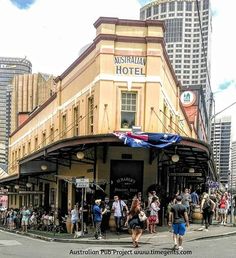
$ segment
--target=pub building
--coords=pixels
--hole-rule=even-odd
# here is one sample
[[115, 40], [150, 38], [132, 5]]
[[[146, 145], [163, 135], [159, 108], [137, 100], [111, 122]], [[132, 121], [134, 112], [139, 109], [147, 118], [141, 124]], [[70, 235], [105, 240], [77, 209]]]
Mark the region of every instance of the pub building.
[[[156, 187], [161, 191], [156, 194], [164, 193], [164, 197], [186, 186], [191, 187], [198, 186], [204, 190], [208, 179], [216, 180], [216, 174], [211, 151], [207, 143], [198, 140], [197, 132], [192, 123], [190, 123], [180, 100], [181, 86], [176, 77], [167, 55], [163, 36], [165, 27], [163, 22], [154, 20], [146, 21], [102, 17], [95, 22], [96, 36], [91, 44], [62, 74], [55, 79], [56, 91], [47, 101], [31, 113], [28, 117], [15, 131], [11, 132], [9, 143], [9, 165], [8, 170], [9, 176], [0, 179], [0, 185], [9, 187], [9, 207], [20, 207], [24, 205], [43, 206], [47, 208], [60, 208], [63, 214], [81, 199], [81, 189], [76, 189], [75, 181], [81, 178], [89, 179], [90, 187], [85, 189], [85, 194], [87, 198], [92, 192], [96, 194], [106, 194], [112, 198], [115, 193], [124, 199], [131, 199], [139, 191], [146, 195], [151, 186]], [[181, 136], [179, 141], [168, 144], [163, 147], [155, 146], [155, 142], [149, 141], [147, 146], [130, 147], [117, 136], [135, 135], [136, 130], [157, 135], [162, 133], [164, 138], [173, 135]], [[134, 139], [135, 143], [139, 144], [142, 140]]]

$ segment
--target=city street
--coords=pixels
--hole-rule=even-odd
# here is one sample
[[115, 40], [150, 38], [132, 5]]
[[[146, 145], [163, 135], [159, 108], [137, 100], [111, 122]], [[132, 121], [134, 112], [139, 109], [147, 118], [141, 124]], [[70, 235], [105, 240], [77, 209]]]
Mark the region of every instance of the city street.
[[170, 254], [171, 248], [169, 244], [160, 243], [144, 244], [139, 248], [137, 249], [132, 248], [130, 244], [114, 245], [97, 245], [72, 243], [47, 242], [40, 240], [34, 239], [27, 237], [0, 231], [0, 248], [1, 258], [15, 257], [20, 258], [26, 258], [60, 257], [98, 257], [102, 255], [104, 257], [112, 257], [116, 258], [121, 257], [129, 257], [133, 256], [146, 257], [174, 257], [179, 256], [195, 258], [231, 258], [235, 257], [236, 243], [236, 236], [227, 237], [204, 240], [200, 240], [184, 243], [184, 250], [182, 254]]

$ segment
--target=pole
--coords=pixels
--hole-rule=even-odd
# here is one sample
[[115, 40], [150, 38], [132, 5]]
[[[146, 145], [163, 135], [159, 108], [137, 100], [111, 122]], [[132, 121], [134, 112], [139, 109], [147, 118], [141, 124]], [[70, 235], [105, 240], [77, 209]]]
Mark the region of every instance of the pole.
[[84, 229], [83, 216], [84, 202], [84, 188], [82, 188], [82, 196], [81, 211], [81, 236], [84, 236]]

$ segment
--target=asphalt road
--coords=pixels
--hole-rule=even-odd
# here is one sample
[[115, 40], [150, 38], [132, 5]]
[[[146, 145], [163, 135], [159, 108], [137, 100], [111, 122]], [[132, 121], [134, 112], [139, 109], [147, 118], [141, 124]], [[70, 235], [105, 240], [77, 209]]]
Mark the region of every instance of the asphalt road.
[[88, 258], [93, 257], [93, 258], [100, 257], [104, 258], [109, 257], [119, 258], [136, 257], [143, 257], [147, 258], [156, 257], [179, 257], [202, 258], [232, 258], [236, 257], [236, 236], [227, 237], [189, 242], [184, 243], [184, 248], [183, 253], [179, 253], [173, 254], [169, 244], [146, 244], [135, 250], [131, 245], [109, 245], [111, 246], [85, 244], [69, 243], [47, 242], [22, 236], [0, 231], [0, 258], [43, 258], [47, 257], [51, 258], [55, 257], [59, 258], [76, 257]]

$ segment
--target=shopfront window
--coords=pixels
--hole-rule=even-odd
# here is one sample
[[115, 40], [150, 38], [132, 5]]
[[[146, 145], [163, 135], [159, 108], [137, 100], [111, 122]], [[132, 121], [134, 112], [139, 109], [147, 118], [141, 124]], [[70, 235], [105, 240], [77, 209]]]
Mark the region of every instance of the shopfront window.
[[122, 92], [121, 95], [121, 128], [132, 128], [132, 126], [136, 124], [136, 120], [137, 104], [137, 93], [133, 92]]

